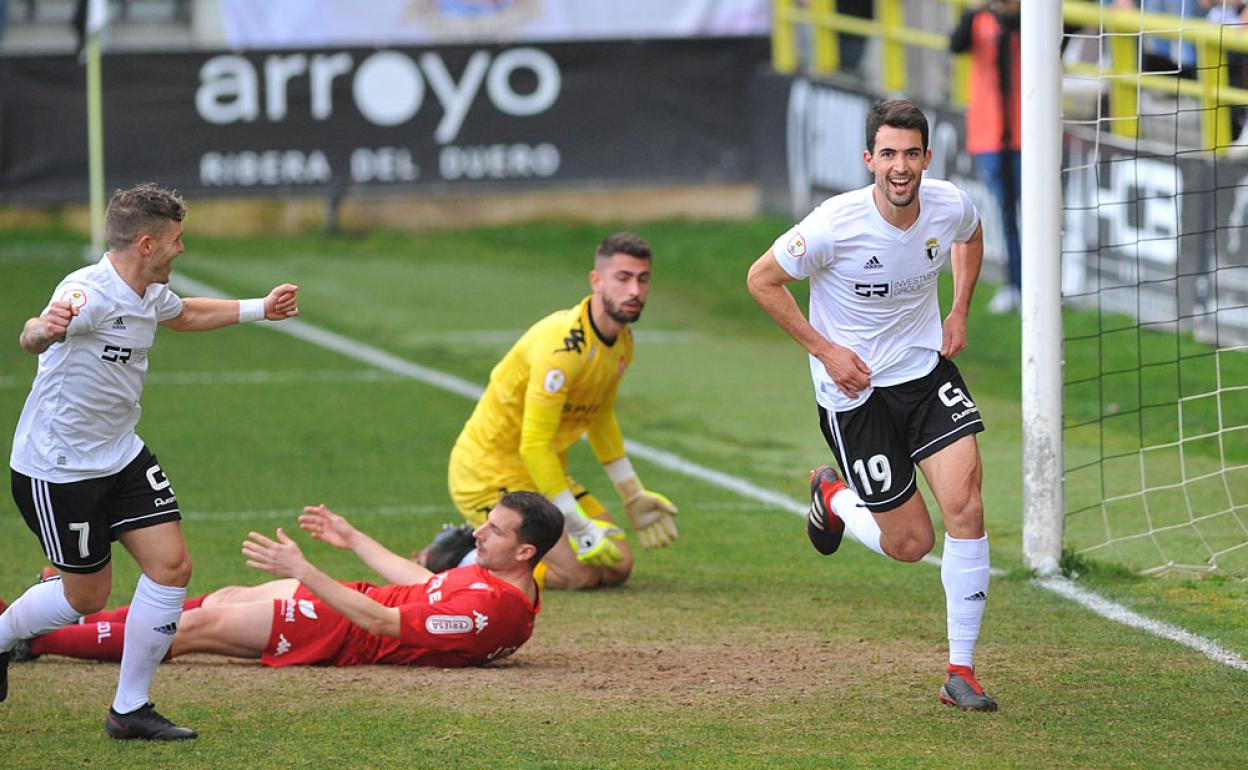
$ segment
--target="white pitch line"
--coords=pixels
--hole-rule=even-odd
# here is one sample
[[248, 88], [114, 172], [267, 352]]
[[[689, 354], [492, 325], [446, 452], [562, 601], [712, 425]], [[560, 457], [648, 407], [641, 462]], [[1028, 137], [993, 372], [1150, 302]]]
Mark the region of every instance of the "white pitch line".
[[[295, 319], [281, 322], [263, 322], [270, 328], [385, 370], [411, 378], [476, 401], [484, 391], [482, 387], [458, 377], [410, 362], [367, 344]], [[1219, 643], [1170, 624], [1148, 618], [1091, 591], [1057, 579], [1036, 579], [1031, 583], [1062, 596], [1103, 617], [1184, 645], [1221, 664], [1248, 671], [1248, 662], [1235, 653], [1226, 650]], [[744, 479], [701, 466], [672, 453], [627, 439], [626, 447], [629, 452], [667, 469], [737, 493], [750, 499], [799, 515], [805, 515], [806, 505], [778, 493], [759, 487]], [[202, 296], [226, 296], [216, 289], [195, 280], [179, 276], [174, 279], [174, 289]], [[940, 564], [939, 559], [930, 555], [923, 560]]]

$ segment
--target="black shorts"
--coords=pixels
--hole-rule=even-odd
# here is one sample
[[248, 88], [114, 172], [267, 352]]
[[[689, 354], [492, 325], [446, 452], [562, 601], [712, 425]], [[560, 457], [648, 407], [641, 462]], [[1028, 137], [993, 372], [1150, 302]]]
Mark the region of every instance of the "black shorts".
[[918, 462], [967, 435], [984, 430], [982, 418], [956, 366], [942, 356], [931, 373], [919, 378], [893, 386], [876, 387], [863, 404], [849, 411], [835, 412], [819, 407], [820, 427], [846, 481], [859, 495], [871, 511], [882, 512], [894, 509], [905, 503], [917, 490], [916, 466]]
[[120, 533], [181, 519], [173, 488], [161, 469], [154, 454], [144, 447], [136, 458], [116, 475], [61, 484], [31, 478], [11, 469], [12, 493], [29, 529], [39, 538], [48, 560], [61, 571], [84, 574], [97, 572], [105, 567], [111, 559], [111, 544]]

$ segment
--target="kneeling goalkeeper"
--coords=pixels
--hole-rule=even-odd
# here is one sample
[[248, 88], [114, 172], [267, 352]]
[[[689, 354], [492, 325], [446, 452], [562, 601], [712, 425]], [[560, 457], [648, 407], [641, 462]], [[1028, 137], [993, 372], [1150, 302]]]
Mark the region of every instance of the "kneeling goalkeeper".
[[458, 438], [450, 457], [448, 480], [452, 500], [467, 520], [476, 527], [507, 491], [536, 491], [554, 502], [563, 514], [568, 537], [551, 549], [538, 569], [538, 576], [549, 588], [574, 589], [621, 585], [631, 574], [633, 557], [622, 532], [599, 501], [567, 473], [567, 449], [582, 436], [587, 436], [593, 452], [614, 484], [641, 544], [648, 548], [666, 546], [676, 538], [675, 507], [665, 496], [644, 489], [627, 457], [614, 406], [618, 385], [634, 356], [630, 324], [638, 320], [648, 295], [652, 254], [648, 243], [632, 233], [622, 232], [606, 237], [598, 246], [589, 280], [593, 292], [573, 308], [554, 312], [529, 328], [494, 368], [485, 391]]

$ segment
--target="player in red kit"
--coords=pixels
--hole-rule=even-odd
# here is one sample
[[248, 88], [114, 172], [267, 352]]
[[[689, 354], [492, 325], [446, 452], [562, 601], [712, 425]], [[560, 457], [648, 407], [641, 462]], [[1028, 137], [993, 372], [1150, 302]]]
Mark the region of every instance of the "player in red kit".
[[[252, 532], [242, 546], [248, 565], [282, 578], [256, 586], [224, 588], [188, 602], [168, 657], [198, 652], [256, 659], [269, 666], [312, 665], [412, 664], [445, 667], [479, 665], [511, 654], [529, 639], [541, 600], [531, 571], [563, 533], [562, 513], [543, 497], [526, 491], [506, 494], [474, 534], [478, 551], [478, 563], [436, 574], [389, 550], [322, 505], [306, 508], [299, 524], [315, 538], [354, 552], [392, 585], [336, 581], [309, 563], [295, 543], [279, 528], [276, 540]], [[86, 617], [80, 625], [62, 628], [31, 641], [25, 658], [51, 653], [100, 660], [120, 660], [127, 609], [123, 608]]]

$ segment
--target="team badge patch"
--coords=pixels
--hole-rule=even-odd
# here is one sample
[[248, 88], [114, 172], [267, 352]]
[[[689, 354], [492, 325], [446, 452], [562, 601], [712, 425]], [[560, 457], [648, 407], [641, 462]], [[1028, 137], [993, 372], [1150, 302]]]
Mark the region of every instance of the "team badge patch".
[[560, 392], [566, 381], [566, 375], [559, 369], [555, 368], [548, 371], [544, 378], [544, 389], [549, 393], [554, 394]]
[[804, 237], [799, 233], [795, 233], [789, 240], [786, 245], [786, 250], [790, 257], [797, 259], [802, 258], [806, 253], [806, 243]]
[[60, 301], [65, 302], [71, 306], [74, 310], [78, 310], [87, 304], [87, 295], [84, 289], [77, 288], [67, 290], [61, 297]]
[[939, 243], [936, 238], [928, 238], [925, 244], [925, 253], [929, 260], [934, 262], [939, 255], [940, 251]]

